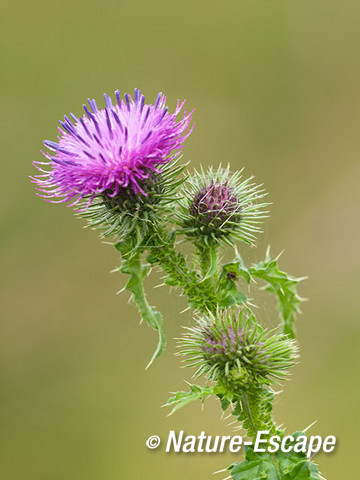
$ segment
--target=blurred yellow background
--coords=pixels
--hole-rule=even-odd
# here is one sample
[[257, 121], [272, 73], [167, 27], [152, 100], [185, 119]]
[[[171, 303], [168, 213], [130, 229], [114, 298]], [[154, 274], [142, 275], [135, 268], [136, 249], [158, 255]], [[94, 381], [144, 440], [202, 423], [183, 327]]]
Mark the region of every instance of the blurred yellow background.
[[[221, 419], [217, 401], [191, 405], [170, 418], [162, 408], [171, 391], [185, 388], [192, 372], [180, 368], [175, 339], [190, 320], [189, 313], [179, 314], [186, 302], [173, 294], [170, 301], [167, 288], [150, 291], [150, 300], [163, 311], [168, 344], [166, 352], [147, 372], [143, 371], [155, 347], [156, 334], [140, 323], [136, 307], [127, 303], [128, 294], [115, 295], [127, 278], [108, 272], [120, 262], [115, 248], [101, 243], [96, 232], [80, 228], [85, 224], [63, 205], [52, 205], [37, 197], [28, 176], [34, 174], [33, 160], [41, 160], [42, 139], [56, 140], [58, 120], [71, 111], [78, 116], [88, 95], [102, 103], [103, 92], [142, 90], [148, 102], [153, 102], [158, 91], [166, 92], [171, 110], [178, 98], [186, 98], [188, 107], [195, 108], [195, 129], [184, 150], [184, 160], [191, 160], [191, 167], [230, 162], [233, 170], [243, 168], [268, 190], [272, 214], [256, 249], [243, 248], [247, 261], [260, 261], [269, 242], [274, 255], [284, 249], [280, 267], [296, 275], [310, 275], [299, 291], [308, 299], [298, 323], [301, 360], [276, 403], [275, 418], [291, 432], [305, 427], [317, 419], [313, 434], [338, 436], [336, 453], [317, 457], [322, 472], [328, 480], [354, 478], [357, 451], [359, 338], [359, 165], [360, 65], [359, 23], [360, 5], [356, 0], [333, 1], [226, 0], [222, 3], [202, 0], [164, 1], [2, 1], [1, 6], [1, 192], [1, 308], [0, 479], [14, 480], [206, 479], [238, 458], [231, 454], [191, 455], [164, 454], [164, 449], [149, 451], [144, 443], [154, 433], [165, 439], [170, 429], [184, 429], [187, 433], [232, 434], [230, 423]], [[276, 320], [272, 302], [264, 295], [259, 305], [259, 318]], [[149, 287], [160, 281], [158, 277], [148, 282]]]

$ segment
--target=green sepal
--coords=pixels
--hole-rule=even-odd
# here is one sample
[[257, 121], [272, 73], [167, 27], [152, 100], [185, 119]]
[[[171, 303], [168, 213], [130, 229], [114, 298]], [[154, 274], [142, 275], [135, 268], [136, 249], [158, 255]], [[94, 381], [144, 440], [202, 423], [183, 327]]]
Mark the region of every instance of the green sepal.
[[171, 415], [179, 409], [195, 400], [200, 400], [203, 404], [206, 397], [214, 394], [219, 396], [222, 392], [221, 388], [217, 386], [208, 387], [208, 386], [201, 387], [193, 384], [189, 384], [191, 390], [187, 392], [182, 391], [174, 392], [174, 396], [170, 397], [166, 404], [163, 406], [168, 406], [173, 407], [169, 415]]
[[148, 368], [155, 359], [161, 355], [165, 348], [165, 336], [163, 330], [163, 320], [159, 311], [148, 303], [145, 293], [143, 284], [143, 280], [149, 268], [141, 263], [141, 249], [130, 250], [129, 243], [119, 242], [115, 246], [121, 253], [123, 257], [121, 265], [119, 269], [120, 272], [130, 275], [130, 277], [124, 288], [132, 293], [133, 298], [138, 308], [143, 320], [149, 324], [152, 328], [158, 332], [158, 342], [157, 347], [151, 359], [146, 368]]
[[[272, 454], [267, 452], [261, 453], [255, 453], [252, 447], [245, 446], [245, 461], [234, 463], [227, 469], [231, 471], [232, 480], [320, 480], [319, 472], [316, 465], [308, 459], [304, 453], [289, 452], [287, 453], [280, 451]], [[296, 437], [296, 433], [292, 436]]]
[[170, 162], [162, 166], [161, 172], [150, 172], [146, 179], [139, 181], [140, 190], [136, 193], [130, 188], [122, 187], [115, 196], [109, 195], [110, 191], [96, 195], [93, 199], [90, 194], [84, 198], [77, 213], [87, 219], [89, 227], [101, 230], [103, 236], [115, 236], [119, 241], [127, 242], [129, 237], [136, 235], [138, 245], [147, 243], [154, 233], [163, 225], [165, 220], [173, 223], [174, 204], [176, 200], [176, 193], [182, 183], [186, 180], [186, 176], [179, 177], [187, 165], [179, 164], [179, 158], [173, 157]]

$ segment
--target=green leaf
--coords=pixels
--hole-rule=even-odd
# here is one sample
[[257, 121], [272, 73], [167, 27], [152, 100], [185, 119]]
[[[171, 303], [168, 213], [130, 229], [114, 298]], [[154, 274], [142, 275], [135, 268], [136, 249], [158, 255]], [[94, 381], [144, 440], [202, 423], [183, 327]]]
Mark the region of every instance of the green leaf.
[[236, 276], [242, 276], [248, 283], [256, 277], [266, 282], [265, 287], [267, 291], [275, 294], [278, 298], [278, 308], [282, 317], [283, 327], [283, 333], [287, 334], [291, 338], [295, 338], [294, 321], [295, 323], [295, 315], [299, 310], [301, 299], [297, 293], [297, 284], [304, 279], [292, 277], [279, 269], [277, 259], [271, 260], [267, 252], [265, 260], [256, 265], [247, 268], [239, 255], [234, 262], [224, 265], [223, 271], [220, 277], [219, 289], [221, 293], [221, 306], [228, 306], [246, 301], [246, 297], [242, 293], [238, 291], [235, 284]]
[[253, 460], [246, 458], [242, 463], [236, 463], [230, 467], [231, 469], [231, 475], [234, 480], [282, 480], [279, 472], [271, 459], [270, 455], [266, 454], [256, 455]]
[[[245, 447], [245, 461], [233, 464], [228, 468], [231, 472], [232, 480], [258, 480], [262, 479], [273, 480], [320, 480], [319, 472], [315, 464], [308, 459], [304, 453], [299, 453], [291, 451], [286, 453], [279, 450], [279, 451], [273, 454], [265, 452], [263, 453], [255, 453], [251, 447]], [[294, 438], [302, 432], [298, 432], [293, 435]]]
[[233, 262], [223, 266], [223, 270], [220, 276], [219, 281], [218, 287], [219, 295], [219, 307], [224, 308], [229, 307], [235, 305], [242, 305], [247, 302], [247, 298], [242, 292], [238, 291], [235, 281], [238, 274], [238, 262]]
[[284, 272], [279, 270], [277, 260], [271, 260], [268, 253], [265, 260], [257, 265], [250, 267], [248, 271], [251, 276], [264, 280], [266, 283], [266, 290], [277, 295], [279, 303], [278, 308], [282, 317], [283, 323], [283, 333], [288, 334], [291, 338], [295, 338], [294, 324], [295, 320], [295, 315], [299, 310], [301, 299], [297, 293], [297, 285], [302, 279], [293, 277]]
[[190, 384], [190, 391], [186, 392], [183, 391], [175, 392], [173, 397], [170, 398], [165, 405], [166, 406], [173, 407], [169, 415], [173, 414], [176, 411], [182, 407], [192, 402], [192, 401], [199, 400], [204, 403], [206, 397], [215, 394], [219, 394], [220, 390], [218, 386], [208, 387], [203, 387], [192, 384]]
[[319, 480], [318, 471], [317, 466], [308, 460], [303, 460], [294, 465], [294, 466], [289, 472], [284, 474], [283, 479], [286, 480]]
[[218, 266], [217, 254], [217, 250], [216, 246], [210, 246], [212, 247], [208, 247], [208, 256], [207, 254], [208, 260], [208, 269], [202, 281], [204, 281], [210, 278], [214, 275], [216, 274]]
[[147, 302], [143, 284], [143, 279], [147, 272], [147, 266], [141, 264], [141, 251], [137, 250], [134, 251], [128, 250], [124, 244], [117, 244], [116, 247], [122, 252], [123, 256], [122, 264], [119, 270], [123, 273], [130, 275], [130, 277], [125, 287], [125, 289], [131, 292], [143, 320], [147, 322], [152, 328], [158, 332], [158, 342], [157, 347], [149, 363], [146, 368], [150, 366], [154, 359], [160, 356], [165, 347], [165, 338], [163, 330], [163, 322], [161, 314], [152, 306]]
[[234, 403], [234, 394], [224, 390], [224, 393], [217, 393], [217, 397], [219, 398], [222, 410], [225, 412], [230, 405]]

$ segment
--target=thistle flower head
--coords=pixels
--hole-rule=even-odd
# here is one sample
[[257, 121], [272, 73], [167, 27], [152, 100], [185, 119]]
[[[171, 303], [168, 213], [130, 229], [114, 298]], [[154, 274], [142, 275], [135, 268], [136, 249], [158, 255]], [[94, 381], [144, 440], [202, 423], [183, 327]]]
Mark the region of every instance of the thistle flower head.
[[64, 202], [71, 201], [73, 205], [86, 199], [89, 206], [97, 196], [108, 197], [109, 201], [124, 194], [124, 188], [135, 194], [148, 195], [147, 187], [143, 185], [150, 179], [153, 173], [160, 173], [163, 166], [178, 156], [184, 141], [191, 133], [189, 126], [192, 113], [185, 113], [178, 122], [176, 118], [185, 103], [178, 103], [174, 113], [170, 113], [165, 105], [166, 97], [160, 92], [153, 106], [145, 103], [145, 97], [136, 88], [134, 98], [127, 94], [121, 99], [119, 91], [115, 91], [117, 103], [113, 105], [111, 98], [104, 94], [106, 107], [98, 110], [95, 100], [88, 100], [89, 107], [84, 105], [85, 115], [79, 118], [72, 114], [60, 122], [58, 142], [43, 141], [49, 152], [42, 152], [46, 158], [47, 162], [33, 162], [41, 173], [31, 179], [37, 184], [40, 195], [52, 202], [57, 201]]
[[178, 221], [184, 234], [189, 237], [202, 239], [206, 245], [216, 244], [222, 241], [232, 245], [234, 238], [250, 244], [254, 243], [256, 233], [260, 231], [259, 223], [266, 215], [264, 208], [269, 204], [257, 202], [265, 196], [261, 187], [251, 183], [252, 178], [241, 180], [241, 172], [230, 175], [229, 165], [226, 169], [220, 167], [216, 172], [211, 167], [206, 173], [202, 170], [194, 175], [184, 188], [180, 211], [178, 215]]
[[243, 310], [237, 316], [233, 311], [227, 310], [219, 313], [217, 317], [200, 318], [195, 327], [187, 329], [187, 334], [181, 341], [182, 350], [180, 354], [185, 356], [189, 366], [198, 367], [195, 376], [206, 374], [208, 378], [219, 382], [231, 391], [235, 392], [240, 390], [245, 391], [257, 385], [262, 384], [268, 385], [277, 380], [284, 379], [288, 370], [295, 363], [296, 355], [296, 348], [295, 343], [284, 335], [280, 335], [273, 332], [267, 332], [254, 322], [254, 318]]

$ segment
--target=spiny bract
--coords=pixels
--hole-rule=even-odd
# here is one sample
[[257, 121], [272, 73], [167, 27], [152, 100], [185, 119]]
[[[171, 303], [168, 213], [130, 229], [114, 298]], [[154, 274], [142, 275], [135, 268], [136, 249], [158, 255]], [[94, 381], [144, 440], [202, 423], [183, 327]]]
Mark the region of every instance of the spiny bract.
[[120, 188], [118, 193], [115, 197], [104, 194], [96, 197], [90, 206], [85, 199], [80, 206], [85, 207], [79, 209], [78, 215], [86, 218], [90, 227], [96, 228], [102, 231], [103, 236], [117, 236], [118, 241], [126, 240], [131, 235], [135, 240], [135, 244], [145, 243], [164, 221], [173, 210], [172, 205], [176, 196], [177, 187], [185, 180], [177, 176], [185, 169], [185, 165], [178, 165], [177, 159], [163, 167], [161, 173], [152, 172], [147, 179], [139, 182], [146, 196], [139, 192], [135, 193], [131, 188]]

